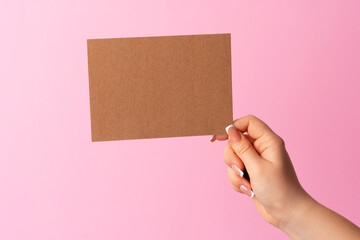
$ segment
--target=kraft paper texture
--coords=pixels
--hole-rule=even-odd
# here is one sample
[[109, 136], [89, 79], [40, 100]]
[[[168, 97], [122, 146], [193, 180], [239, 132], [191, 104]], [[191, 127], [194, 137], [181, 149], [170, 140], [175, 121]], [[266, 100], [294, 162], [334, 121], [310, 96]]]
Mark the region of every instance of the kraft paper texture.
[[155, 138], [225, 134], [225, 127], [233, 122], [232, 101], [231, 56], [231, 34], [207, 34], [199, 35], [148, 37], [101, 39], [87, 39], [92, 141], [100, 141]]

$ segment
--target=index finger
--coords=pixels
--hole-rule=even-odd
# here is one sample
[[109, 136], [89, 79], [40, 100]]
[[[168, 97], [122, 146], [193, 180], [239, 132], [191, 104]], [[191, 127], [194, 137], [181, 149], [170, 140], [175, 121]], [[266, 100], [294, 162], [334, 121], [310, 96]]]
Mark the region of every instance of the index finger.
[[270, 139], [279, 137], [276, 134], [268, 125], [258, 118], [252, 115], [248, 115], [246, 116], [238, 119], [234, 121], [234, 124], [236, 128], [242, 132], [247, 132], [249, 136], [255, 140], [255, 141], [260, 138], [264, 137]]

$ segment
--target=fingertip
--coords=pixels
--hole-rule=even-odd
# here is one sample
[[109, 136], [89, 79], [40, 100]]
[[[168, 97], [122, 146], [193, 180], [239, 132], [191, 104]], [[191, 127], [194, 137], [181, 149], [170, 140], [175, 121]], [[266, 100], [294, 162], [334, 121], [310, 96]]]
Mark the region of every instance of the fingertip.
[[232, 124], [228, 125], [225, 129], [225, 130], [229, 136], [229, 129], [231, 128], [235, 128], [234, 124]]
[[235, 164], [231, 164], [232, 169], [241, 177], [245, 176], [244, 175], [244, 172]]
[[215, 135], [215, 140], [222, 141], [223, 141], [228, 139], [228, 135], [226, 134], [223, 134], [219, 135]]
[[251, 190], [250, 189], [251, 195], [250, 197], [251, 199], [254, 198], [255, 195], [253, 191]]
[[255, 195], [253, 191], [254, 190], [252, 190], [249, 188], [243, 185], [240, 185], [240, 190], [246, 195], [251, 198], [253, 198]]

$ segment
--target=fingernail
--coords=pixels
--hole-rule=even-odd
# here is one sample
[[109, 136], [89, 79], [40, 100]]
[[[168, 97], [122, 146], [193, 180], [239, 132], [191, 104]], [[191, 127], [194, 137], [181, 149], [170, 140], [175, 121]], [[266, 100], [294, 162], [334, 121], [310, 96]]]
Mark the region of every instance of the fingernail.
[[210, 139], [211, 143], [214, 139], [215, 135], [212, 135]]
[[[241, 135], [239, 131], [234, 125], [235, 124], [231, 124], [225, 128], [226, 131], [229, 136], [229, 140], [231, 141], [235, 141], [236, 142], [241, 140]], [[234, 130], [230, 131], [230, 127], [235, 129], [235, 132]], [[232, 133], [230, 135], [229, 131], [230, 132]]]
[[234, 127], [235, 128], [234, 124], [231, 124], [225, 128], [226, 131], [229, 136], [229, 128]]
[[241, 185], [240, 188], [243, 193], [247, 195], [251, 198], [253, 198], [255, 196], [254, 192], [245, 186], [243, 185]]
[[244, 173], [237, 165], [233, 164], [231, 166], [234, 171], [241, 177], [245, 176], [244, 175]]

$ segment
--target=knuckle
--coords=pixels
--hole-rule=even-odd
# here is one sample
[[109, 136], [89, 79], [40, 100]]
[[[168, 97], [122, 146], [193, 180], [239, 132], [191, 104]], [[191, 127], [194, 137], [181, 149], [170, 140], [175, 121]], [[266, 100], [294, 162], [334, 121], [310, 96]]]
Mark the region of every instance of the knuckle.
[[278, 147], [280, 148], [285, 147], [285, 142], [280, 136], [276, 136], [273, 141], [274, 146]]
[[254, 119], [258, 119], [255, 115], [249, 114], [251, 115], [248, 115], [245, 117], [251, 120]]
[[228, 157], [224, 157], [224, 162], [226, 165], [230, 165], [230, 161]]
[[239, 142], [236, 146], [235, 150], [237, 155], [240, 156], [241, 156], [247, 152], [252, 148], [252, 145], [247, 141], [243, 142], [242, 140], [241, 142]]
[[231, 168], [229, 166], [227, 169], [227, 176], [230, 182], [233, 182], [234, 176], [234, 174]]
[[240, 185], [241, 181], [241, 178], [237, 175], [236, 174], [231, 168], [228, 168], [227, 176], [229, 180], [229, 181], [231, 184], [237, 186], [235, 185]]
[[284, 139], [280, 137], [280, 142], [281, 146], [285, 147], [285, 143]]
[[233, 189], [234, 190], [240, 193], [242, 193], [239, 188], [230, 183], [230, 184]]

